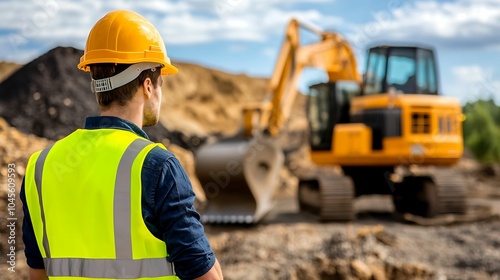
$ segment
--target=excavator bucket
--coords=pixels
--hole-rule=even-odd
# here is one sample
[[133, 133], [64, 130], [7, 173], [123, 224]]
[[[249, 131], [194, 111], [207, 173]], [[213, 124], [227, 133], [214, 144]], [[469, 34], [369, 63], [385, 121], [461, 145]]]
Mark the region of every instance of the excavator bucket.
[[208, 203], [207, 207], [202, 212], [202, 223], [257, 223], [272, 207], [274, 193], [279, 181], [279, 173], [284, 160], [282, 152], [273, 140], [265, 137], [257, 137], [249, 140], [244, 140], [236, 138], [230, 139], [200, 147], [196, 153], [196, 174], [204, 189]]

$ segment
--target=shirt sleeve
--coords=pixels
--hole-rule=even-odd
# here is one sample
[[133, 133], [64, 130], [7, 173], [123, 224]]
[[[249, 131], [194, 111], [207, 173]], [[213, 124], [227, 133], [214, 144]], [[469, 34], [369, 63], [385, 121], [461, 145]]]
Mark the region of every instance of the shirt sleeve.
[[23, 212], [24, 214], [22, 230], [22, 238], [25, 246], [24, 251], [27, 261], [28, 266], [35, 269], [44, 269], [44, 264], [42, 256], [37, 243], [35, 235], [26, 201], [25, 188], [25, 183], [23, 178], [21, 187], [20, 196], [23, 206]]
[[194, 202], [195, 196], [189, 179], [179, 161], [173, 155], [164, 162], [158, 178], [157, 188], [154, 193], [154, 200], [155, 202], [154, 211], [161, 237], [166, 243], [169, 256], [168, 260], [174, 263], [176, 273], [179, 278], [184, 279], [192, 279], [201, 276], [210, 270], [215, 263], [215, 257], [204, 232], [204, 228], [200, 221], [200, 216], [194, 208]]

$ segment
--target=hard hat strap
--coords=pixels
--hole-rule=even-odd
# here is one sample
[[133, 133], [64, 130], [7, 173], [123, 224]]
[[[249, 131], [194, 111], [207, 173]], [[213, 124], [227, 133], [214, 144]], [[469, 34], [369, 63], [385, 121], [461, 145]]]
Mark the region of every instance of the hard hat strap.
[[161, 65], [157, 63], [136, 63], [138, 64], [133, 64], [123, 71], [116, 75], [111, 77], [97, 80], [91, 79], [91, 89], [93, 93], [100, 92], [104, 92], [109, 91], [122, 86], [130, 82], [135, 79], [145, 70], [149, 69], [152, 71], [156, 71], [156, 67], [160, 67]]

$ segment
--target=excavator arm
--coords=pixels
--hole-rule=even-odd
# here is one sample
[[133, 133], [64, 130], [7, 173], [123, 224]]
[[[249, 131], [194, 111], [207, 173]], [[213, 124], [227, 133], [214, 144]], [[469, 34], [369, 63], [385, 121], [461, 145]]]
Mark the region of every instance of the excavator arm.
[[[297, 94], [297, 84], [304, 68], [310, 67], [324, 70], [328, 74], [329, 81], [350, 80], [361, 83], [361, 77], [357, 70], [357, 62], [353, 51], [349, 44], [340, 34], [332, 32], [325, 32], [310, 24], [303, 23], [293, 18], [288, 25], [285, 38], [272, 76], [268, 88], [270, 96], [270, 101], [246, 106], [243, 110], [244, 116], [244, 129], [246, 137], [252, 137], [257, 132], [264, 131], [272, 136], [277, 136], [289, 117]], [[300, 30], [306, 30], [317, 35], [321, 39], [317, 42], [306, 45], [300, 45]]]

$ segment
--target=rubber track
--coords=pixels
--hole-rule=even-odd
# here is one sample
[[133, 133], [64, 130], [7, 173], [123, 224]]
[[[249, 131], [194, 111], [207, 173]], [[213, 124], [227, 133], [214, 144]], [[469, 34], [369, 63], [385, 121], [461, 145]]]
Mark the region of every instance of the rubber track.
[[465, 214], [467, 211], [467, 203], [466, 184], [462, 175], [450, 169], [436, 169], [431, 172], [430, 176], [437, 187], [438, 205], [438, 210], [439, 214]]
[[319, 205], [315, 205], [319, 209], [318, 214], [320, 220], [327, 221], [349, 221], [355, 219], [354, 202], [354, 187], [352, 181], [349, 177], [341, 175], [329, 170], [323, 170], [319, 169], [312, 173], [314, 174], [309, 173], [307, 177], [307, 181], [316, 180], [319, 185], [320, 196]]

